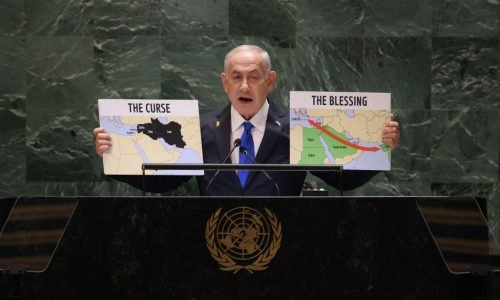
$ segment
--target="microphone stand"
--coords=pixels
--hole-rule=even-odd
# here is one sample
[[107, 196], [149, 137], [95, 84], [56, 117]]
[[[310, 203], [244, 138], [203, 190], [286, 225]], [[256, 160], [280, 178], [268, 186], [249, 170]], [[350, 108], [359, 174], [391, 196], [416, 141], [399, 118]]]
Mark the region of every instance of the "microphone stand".
[[[235, 140], [232, 148], [229, 153], [225, 158], [222, 163], [222, 164], [226, 164], [234, 150], [241, 145], [241, 138], [240, 140], [239, 138]], [[212, 183], [221, 170], [222, 169], [217, 169], [215, 173], [210, 180], [205, 190], [205, 195], [207, 195], [209, 190], [209, 188]]]
[[[274, 184], [277, 194], [276, 196], [280, 196], [280, 191], [279, 187], [275, 181], [270, 176], [265, 170], [260, 170], [266, 177], [269, 180]], [[257, 164], [257, 163], [251, 155], [250, 156], [247, 150], [244, 146], [240, 146], [240, 153], [242, 153], [248, 158], [255, 164]]]

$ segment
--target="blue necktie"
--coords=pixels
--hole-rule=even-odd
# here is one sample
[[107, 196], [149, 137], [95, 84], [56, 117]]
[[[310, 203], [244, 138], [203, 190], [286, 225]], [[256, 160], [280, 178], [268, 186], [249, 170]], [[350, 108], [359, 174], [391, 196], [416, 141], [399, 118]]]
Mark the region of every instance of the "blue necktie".
[[[254, 126], [249, 122], [243, 122], [244, 130], [241, 139], [241, 147], [244, 147], [247, 151], [249, 155], [253, 158], [255, 157], [253, 136], [252, 138], [251, 130]], [[238, 174], [241, 186], [244, 187], [249, 174], [249, 170], [239, 170]], [[239, 164], [252, 164], [253, 162], [248, 156], [244, 154], [240, 150], [239, 159]]]

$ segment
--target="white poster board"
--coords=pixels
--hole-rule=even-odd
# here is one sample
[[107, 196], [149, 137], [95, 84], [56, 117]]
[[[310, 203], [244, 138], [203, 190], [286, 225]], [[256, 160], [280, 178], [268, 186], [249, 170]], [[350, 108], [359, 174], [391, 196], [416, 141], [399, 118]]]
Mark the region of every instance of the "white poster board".
[[[142, 163], [203, 163], [198, 100], [155, 100], [133, 99], [98, 99], [100, 126], [105, 129], [112, 139], [112, 148], [103, 154], [104, 173], [108, 175], [142, 175]], [[204, 175], [203, 170], [147, 170], [146, 175]]]
[[359, 170], [391, 170], [391, 151], [389, 146], [381, 143], [382, 131], [391, 118], [391, 93], [318, 92], [309, 91], [291, 91], [290, 96], [290, 164], [324, 164], [341, 165], [344, 169]]

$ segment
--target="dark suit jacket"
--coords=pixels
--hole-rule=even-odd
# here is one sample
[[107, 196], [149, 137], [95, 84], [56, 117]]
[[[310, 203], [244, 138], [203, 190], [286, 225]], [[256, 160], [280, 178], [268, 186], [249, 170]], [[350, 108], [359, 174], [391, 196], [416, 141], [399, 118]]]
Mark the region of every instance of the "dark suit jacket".
[[[220, 171], [207, 189], [207, 185], [214, 175], [216, 171], [205, 171], [205, 176], [197, 176], [200, 195], [217, 195], [269, 196], [278, 195], [274, 184], [261, 172], [250, 172], [246, 185], [242, 189], [235, 171]], [[289, 164], [289, 151], [290, 147], [289, 132], [289, 111], [270, 102], [269, 110], [263, 139], [255, 159], [257, 163], [272, 164]], [[228, 155], [231, 148], [230, 141], [231, 120], [230, 107], [229, 105], [224, 108], [201, 116], [201, 131], [204, 163], [221, 163]], [[360, 186], [366, 182], [378, 172], [368, 171], [343, 171], [341, 181], [339, 173], [321, 172], [313, 173], [335, 188], [340, 188], [340, 182], [344, 190], [349, 190]], [[307, 172], [268, 172], [269, 175], [279, 187], [281, 196], [299, 195]], [[143, 190], [154, 192], [165, 192], [178, 186], [190, 178], [186, 176], [148, 176]], [[141, 189], [143, 188], [143, 182], [140, 176], [113, 176], [119, 180], [129, 183]]]

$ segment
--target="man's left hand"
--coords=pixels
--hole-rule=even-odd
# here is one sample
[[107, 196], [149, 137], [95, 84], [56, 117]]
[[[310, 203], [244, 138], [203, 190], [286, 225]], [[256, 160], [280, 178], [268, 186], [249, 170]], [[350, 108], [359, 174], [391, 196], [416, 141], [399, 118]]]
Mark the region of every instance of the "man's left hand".
[[386, 125], [383, 130], [382, 137], [382, 142], [390, 146], [391, 150], [395, 150], [397, 147], [399, 143], [400, 132], [399, 129], [399, 123], [394, 120], [394, 116], [392, 115], [391, 114], [391, 119]]

